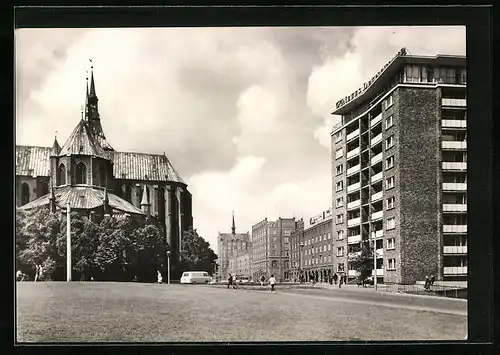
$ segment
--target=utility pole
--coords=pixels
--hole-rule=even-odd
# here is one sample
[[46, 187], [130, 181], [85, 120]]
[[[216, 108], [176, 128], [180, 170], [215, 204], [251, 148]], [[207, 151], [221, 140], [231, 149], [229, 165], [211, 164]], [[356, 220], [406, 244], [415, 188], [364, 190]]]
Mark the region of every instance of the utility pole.
[[[376, 238], [376, 234], [372, 229], [373, 247], [373, 257], [374, 261], [373, 265], [374, 269], [374, 287], [376, 291], [377, 289], [377, 260], [376, 245], [376, 241], [375, 236]], [[370, 229], [374, 228], [373, 227], [372, 228], [370, 223]]]
[[279, 249], [279, 277], [278, 279], [280, 283], [282, 280], [282, 253], [283, 241], [282, 224], [282, 220], [280, 216], [279, 219], [279, 240], [280, 238], [279, 244], [280, 251]]
[[67, 274], [67, 282], [70, 282], [71, 280], [72, 265], [71, 264], [71, 222], [70, 215], [71, 211], [70, 204], [68, 201], [66, 210], [67, 212], [67, 256], [66, 260]]

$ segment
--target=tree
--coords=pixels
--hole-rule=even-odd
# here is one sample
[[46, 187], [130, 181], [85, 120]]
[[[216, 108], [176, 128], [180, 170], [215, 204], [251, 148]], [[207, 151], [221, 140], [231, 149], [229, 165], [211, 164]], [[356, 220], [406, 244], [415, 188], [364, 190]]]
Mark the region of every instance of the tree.
[[179, 273], [184, 270], [190, 270], [205, 271], [211, 274], [216, 266], [217, 254], [210, 248], [210, 244], [205, 239], [198, 235], [197, 231], [190, 226], [190, 229], [184, 232], [181, 247], [181, 260]]
[[361, 249], [361, 254], [355, 257], [351, 262], [351, 264], [356, 271], [358, 271], [359, 275], [358, 277], [360, 281], [364, 281], [372, 274], [373, 266], [373, 248], [367, 243], [363, 243]]

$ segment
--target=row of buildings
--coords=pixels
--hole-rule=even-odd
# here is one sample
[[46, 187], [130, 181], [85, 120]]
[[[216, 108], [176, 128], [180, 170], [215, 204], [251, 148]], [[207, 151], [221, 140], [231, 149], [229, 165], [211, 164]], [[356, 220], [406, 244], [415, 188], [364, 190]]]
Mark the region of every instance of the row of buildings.
[[[357, 273], [349, 261], [360, 253], [362, 245], [368, 243], [376, 252], [376, 267], [373, 272], [381, 282], [413, 283], [433, 273], [438, 280], [467, 280], [467, 95], [466, 60], [465, 56], [438, 55], [433, 57], [408, 55], [404, 48], [369, 81], [353, 93], [337, 102], [333, 114], [341, 116], [341, 122], [331, 131], [332, 204], [330, 209], [311, 219], [307, 230], [302, 220], [280, 218], [276, 221], [263, 220], [252, 227], [252, 234], [246, 233], [249, 275], [256, 277], [273, 273], [284, 280], [304, 277], [326, 278], [336, 272], [355, 278]], [[237, 255], [232, 251], [238, 236], [234, 234], [219, 234], [220, 277], [228, 273], [232, 255]], [[240, 269], [233, 267], [232, 272], [238, 274]]]

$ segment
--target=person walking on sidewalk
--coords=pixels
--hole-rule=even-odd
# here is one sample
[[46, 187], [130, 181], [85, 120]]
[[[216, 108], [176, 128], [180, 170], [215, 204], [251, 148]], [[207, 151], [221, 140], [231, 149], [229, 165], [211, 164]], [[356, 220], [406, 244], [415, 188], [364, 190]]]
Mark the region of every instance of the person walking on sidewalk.
[[262, 275], [260, 280], [261, 284], [261, 286], [264, 286], [265, 278], [265, 277], [266, 276]]
[[336, 286], [337, 283], [338, 277], [338, 275], [336, 273], [333, 275], [333, 280]]
[[269, 283], [271, 288], [271, 292], [275, 292], [275, 288], [276, 280], [274, 277], [274, 275], [272, 274], [269, 280]]

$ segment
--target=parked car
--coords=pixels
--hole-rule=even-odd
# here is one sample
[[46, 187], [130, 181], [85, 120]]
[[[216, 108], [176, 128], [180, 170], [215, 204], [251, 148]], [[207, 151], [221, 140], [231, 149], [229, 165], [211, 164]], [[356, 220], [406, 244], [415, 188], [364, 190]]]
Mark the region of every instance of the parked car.
[[208, 272], [200, 271], [187, 271], [182, 274], [180, 282], [182, 284], [208, 284], [212, 279]]

